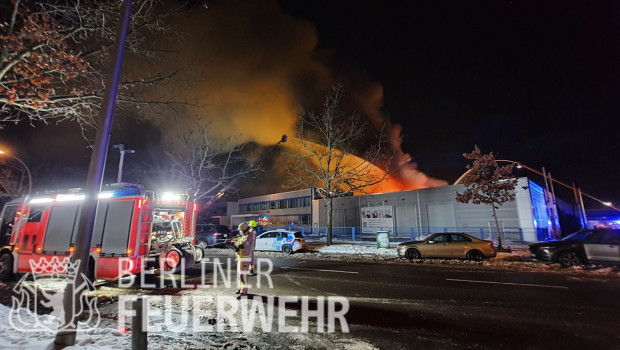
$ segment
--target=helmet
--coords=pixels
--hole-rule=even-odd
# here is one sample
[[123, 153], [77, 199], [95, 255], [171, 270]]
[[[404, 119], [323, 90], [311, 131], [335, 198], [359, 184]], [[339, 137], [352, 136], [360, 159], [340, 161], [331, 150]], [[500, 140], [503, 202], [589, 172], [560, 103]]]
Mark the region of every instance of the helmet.
[[238, 227], [239, 231], [244, 232], [248, 230], [249, 228], [248, 224], [244, 222], [240, 224], [239, 225]]
[[249, 227], [256, 228], [257, 226], [257, 221], [253, 220], [252, 220], [248, 221], [248, 223]]

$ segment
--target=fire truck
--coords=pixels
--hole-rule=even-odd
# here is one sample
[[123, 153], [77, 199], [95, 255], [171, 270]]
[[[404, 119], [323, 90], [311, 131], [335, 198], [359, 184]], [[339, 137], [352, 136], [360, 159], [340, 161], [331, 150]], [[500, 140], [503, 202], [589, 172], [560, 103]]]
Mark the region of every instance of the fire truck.
[[[123, 183], [105, 185], [100, 191], [86, 276], [92, 281], [96, 279], [114, 280], [127, 276], [141, 273], [147, 270], [174, 273], [184, 268], [190, 268], [202, 258], [203, 250], [195, 245], [196, 214], [199, 207], [192, 195], [186, 194], [157, 193], [145, 190], [139, 185]], [[11, 280], [19, 273], [31, 273], [31, 267], [46, 261], [62, 261], [76, 251], [75, 243], [84, 194], [79, 188], [42, 193], [34, 196], [15, 199], [6, 203], [0, 215], [0, 280]]]

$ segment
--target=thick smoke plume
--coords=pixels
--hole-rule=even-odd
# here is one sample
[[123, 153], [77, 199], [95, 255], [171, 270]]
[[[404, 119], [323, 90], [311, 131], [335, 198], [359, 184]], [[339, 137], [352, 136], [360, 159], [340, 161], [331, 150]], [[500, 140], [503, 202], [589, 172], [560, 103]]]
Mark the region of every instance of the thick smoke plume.
[[432, 187], [436, 187], [448, 185], [448, 181], [432, 178], [421, 172], [417, 168], [417, 163], [412, 162], [412, 158], [409, 153], [404, 153], [401, 146], [402, 142], [401, 133], [403, 128], [399, 125], [393, 125], [390, 131], [390, 143], [394, 151], [393, 167], [395, 171], [392, 174], [385, 185], [386, 189], [394, 191], [399, 190], [407, 190]]
[[[315, 27], [310, 22], [285, 14], [278, 5], [278, 1], [252, 1], [229, 0], [225, 1], [209, 1], [208, 8], [202, 7], [196, 8], [176, 25], [185, 36], [178, 42], [179, 60], [191, 70], [200, 81], [190, 88], [182, 88], [189, 94], [201, 99], [203, 105], [192, 118], [199, 118], [211, 122], [213, 131], [218, 137], [241, 135], [243, 141], [268, 146], [276, 143], [284, 133], [296, 137], [295, 126], [300, 108], [319, 112], [326, 92], [335, 81], [344, 82], [352, 107], [366, 117], [372, 127], [378, 130], [389, 121], [383, 112], [383, 90], [381, 85], [362, 74], [340, 73], [329, 68], [326, 63], [331, 53], [317, 49], [318, 40]], [[417, 170], [409, 155], [400, 149], [400, 128], [393, 128], [391, 145], [395, 148], [399, 168], [391, 178], [389, 183], [382, 186], [382, 191], [399, 190], [445, 185], [445, 181], [432, 179]], [[169, 138], [179, 131], [192, 124], [180, 118], [172, 118], [162, 124]], [[277, 167], [279, 162], [275, 160], [272, 165]]]

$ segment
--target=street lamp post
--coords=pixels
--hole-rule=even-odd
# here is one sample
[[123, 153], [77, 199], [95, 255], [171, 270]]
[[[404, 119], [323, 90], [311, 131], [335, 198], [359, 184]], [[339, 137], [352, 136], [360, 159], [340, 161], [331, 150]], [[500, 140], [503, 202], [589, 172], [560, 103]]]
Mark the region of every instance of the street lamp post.
[[28, 189], [27, 196], [30, 196], [32, 187], [32, 178], [30, 170], [26, 163], [16, 156], [7, 153], [1, 150], [0, 149], [0, 154], [5, 154], [11, 157], [19, 162], [25, 169], [27, 173], [28, 177]]
[[118, 149], [120, 151], [120, 155], [118, 171], [117, 182], [120, 183], [122, 182], [122, 178], [125, 154], [134, 154], [136, 150], [129, 149], [127, 148], [127, 144], [122, 143], [124, 144], [119, 144], [113, 145], [114, 149]]

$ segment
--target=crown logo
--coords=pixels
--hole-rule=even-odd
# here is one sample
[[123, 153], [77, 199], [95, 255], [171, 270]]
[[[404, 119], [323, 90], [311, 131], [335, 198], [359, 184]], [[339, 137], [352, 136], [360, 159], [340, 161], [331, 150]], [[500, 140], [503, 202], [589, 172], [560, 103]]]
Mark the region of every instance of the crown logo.
[[36, 278], [44, 276], [50, 278], [58, 278], [65, 277], [69, 279], [74, 280], [79, 268], [80, 262], [79, 260], [74, 263], [71, 262], [69, 257], [59, 257], [55, 256], [50, 259], [40, 259], [39, 261], [29, 260], [30, 270], [33, 277], [36, 282]]
[[[69, 257], [59, 257], [55, 256], [50, 258], [43, 257], [37, 261], [33, 259], [29, 260], [30, 272], [25, 274], [17, 283], [13, 290], [18, 297], [12, 295], [12, 304], [9, 321], [13, 328], [23, 332], [42, 331], [55, 332], [59, 330], [69, 329], [70, 325], [78, 318], [83, 321], [78, 326], [77, 331], [89, 331], [98, 326], [100, 319], [100, 315], [96, 303], [96, 298], [89, 298], [84, 293], [95, 289], [92, 283], [85, 275], [81, 274], [83, 282], [76, 287], [76, 279], [79, 269], [80, 261], [71, 262]], [[72, 298], [76, 303], [71, 309], [74, 315], [65, 315], [63, 304], [64, 296], [67, 289], [80, 298]], [[37, 314], [39, 304], [52, 309], [51, 314], [42, 316]], [[69, 283], [73, 288], [66, 288]], [[27, 279], [31, 275], [32, 281]]]

